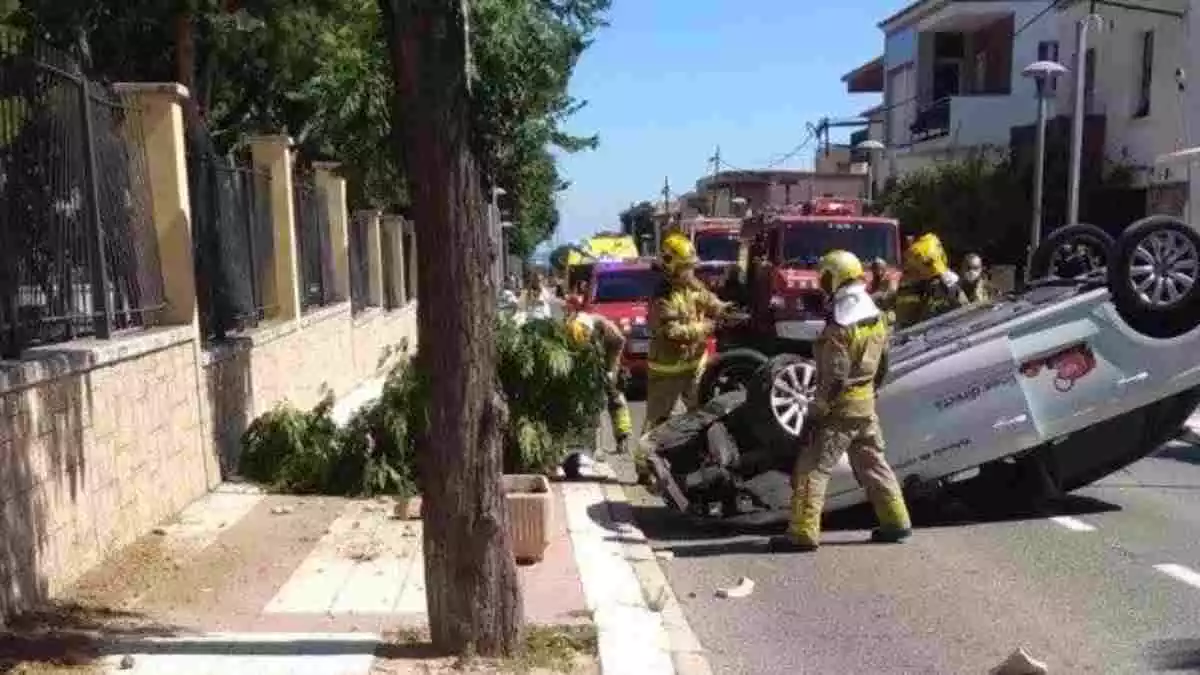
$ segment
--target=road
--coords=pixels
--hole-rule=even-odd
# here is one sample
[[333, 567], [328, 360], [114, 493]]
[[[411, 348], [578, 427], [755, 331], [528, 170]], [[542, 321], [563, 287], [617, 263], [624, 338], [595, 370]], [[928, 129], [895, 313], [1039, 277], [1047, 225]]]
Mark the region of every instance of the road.
[[[863, 545], [872, 525], [869, 513], [841, 514], [827, 520], [823, 548], [811, 555], [770, 554], [764, 551], [765, 535], [716, 537], [699, 533], [667, 514], [658, 500], [638, 488], [628, 488], [639, 523], [656, 549], [672, 551], [675, 557], [662, 563], [695, 634], [704, 645], [715, 673], [763, 675], [809, 673], [985, 673], [1019, 646], [1048, 664], [1052, 673], [1200, 672], [1200, 449], [1177, 444], [1073, 495], [1051, 516], [970, 516], [955, 522], [929, 514], [915, 514], [916, 536], [902, 546]], [[714, 589], [733, 584], [743, 575], [757, 582], [751, 597], [719, 600]], [[629, 462], [605, 457], [623, 478], [632, 478]], [[641, 426], [643, 404], [633, 403], [636, 430]]]

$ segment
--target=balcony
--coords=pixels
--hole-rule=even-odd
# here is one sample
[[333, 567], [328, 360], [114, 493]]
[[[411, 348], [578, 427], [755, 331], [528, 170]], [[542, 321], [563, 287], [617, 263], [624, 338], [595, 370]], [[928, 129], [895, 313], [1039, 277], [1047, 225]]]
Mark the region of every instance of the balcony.
[[972, 94], [946, 97], [925, 105], [916, 105], [912, 123], [907, 127], [910, 134], [909, 143], [913, 149], [919, 150], [929, 147], [943, 145], [936, 142], [940, 139], [948, 139], [959, 146], [1008, 145], [1011, 127], [1034, 118], [1036, 111], [1035, 99], [1005, 94]]

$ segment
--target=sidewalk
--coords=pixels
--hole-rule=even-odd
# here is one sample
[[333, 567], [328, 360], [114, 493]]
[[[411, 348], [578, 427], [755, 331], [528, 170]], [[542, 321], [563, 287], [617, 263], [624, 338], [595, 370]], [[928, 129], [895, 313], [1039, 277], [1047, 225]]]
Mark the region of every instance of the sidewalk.
[[[61, 609], [51, 615], [29, 618], [54, 635], [49, 644], [4, 640], [2, 652], [40, 650], [39, 660], [71, 649], [99, 657], [92, 672], [216, 675], [295, 673], [342, 675], [378, 673], [439, 672], [413, 644], [427, 625], [421, 521], [394, 518], [390, 501], [267, 495], [246, 486], [227, 484], [185, 510], [180, 516], [86, 574], [59, 602]], [[623, 546], [626, 538], [640, 539], [640, 533], [613, 523], [604, 487], [596, 483], [556, 484], [555, 533], [542, 563], [518, 568], [529, 624], [588, 627], [595, 620], [603, 673], [650, 675], [674, 672], [666, 650], [661, 617], [649, 610]], [[600, 672], [595, 664], [583, 664], [578, 672]]]

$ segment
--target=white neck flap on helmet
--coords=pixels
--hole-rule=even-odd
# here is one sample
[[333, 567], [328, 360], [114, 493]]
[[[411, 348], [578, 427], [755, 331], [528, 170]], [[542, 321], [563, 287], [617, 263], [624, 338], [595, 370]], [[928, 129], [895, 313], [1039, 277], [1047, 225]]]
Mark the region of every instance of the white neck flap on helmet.
[[838, 325], [848, 326], [858, 322], [880, 316], [880, 311], [870, 296], [864, 282], [857, 281], [846, 285], [836, 291], [833, 298], [833, 319]]

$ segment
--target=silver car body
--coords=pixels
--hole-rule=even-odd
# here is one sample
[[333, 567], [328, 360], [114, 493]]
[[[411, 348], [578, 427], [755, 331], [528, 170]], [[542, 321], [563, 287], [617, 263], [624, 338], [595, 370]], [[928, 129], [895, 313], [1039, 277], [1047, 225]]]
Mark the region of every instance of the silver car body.
[[[890, 371], [878, 394], [878, 409], [887, 444], [887, 458], [902, 480], [914, 475], [922, 481], [949, 478], [1028, 449], [1068, 438], [1071, 434], [1162, 399], [1200, 386], [1200, 327], [1173, 339], [1151, 339], [1136, 332], [1119, 316], [1106, 288], [1071, 285], [1038, 288], [1016, 299], [962, 309], [896, 334], [893, 340]], [[837, 466], [829, 486], [826, 510], [835, 510], [866, 501], [845, 458]], [[1121, 454], [1126, 449], [1095, 447], [1093, 452]], [[1059, 355], [1056, 369], [1053, 363], [1034, 368], [1041, 360]]]

